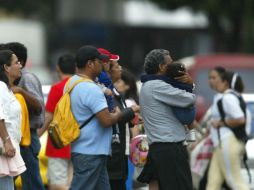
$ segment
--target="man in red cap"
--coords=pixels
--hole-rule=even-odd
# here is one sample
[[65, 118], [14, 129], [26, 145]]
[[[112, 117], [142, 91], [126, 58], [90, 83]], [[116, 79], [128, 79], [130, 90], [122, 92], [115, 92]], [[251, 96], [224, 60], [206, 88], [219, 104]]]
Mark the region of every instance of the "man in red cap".
[[[100, 53], [108, 56], [110, 61], [118, 61], [120, 59], [119, 55], [113, 54], [111, 53], [107, 50], [103, 48], [98, 48], [98, 50]], [[106, 59], [105, 61], [107, 61]]]
[[[98, 48], [98, 50], [101, 54], [106, 55], [110, 58], [107, 60], [103, 60], [103, 70], [100, 74], [98, 78], [98, 82], [102, 84], [107, 88], [111, 90], [113, 90], [113, 84], [108, 73], [110, 68], [110, 63], [117, 63], [117, 62], [119, 59], [120, 58], [119, 55], [116, 55], [111, 53], [107, 50], [103, 48]], [[108, 104], [108, 108], [111, 113], [114, 109], [114, 104], [112, 96], [113, 95], [105, 94], [106, 99]]]
[[[139, 110], [139, 106], [135, 108], [131, 108], [128, 113], [124, 110], [124, 117], [116, 124], [112, 126], [112, 139], [111, 146], [112, 150], [111, 157], [108, 158], [107, 163], [107, 168], [111, 190], [126, 190], [126, 180], [128, 176], [128, 161], [130, 133], [129, 129], [130, 125], [129, 124], [131, 120], [135, 117], [134, 110], [137, 111]], [[114, 86], [113, 83], [121, 79], [121, 66], [118, 64], [119, 56], [111, 53], [109, 51], [102, 48], [97, 49], [100, 53], [108, 56], [109, 60], [103, 62], [104, 71], [100, 74], [99, 78], [99, 82], [103, 83], [104, 85], [112, 90], [113, 96], [106, 96], [108, 107], [114, 110], [115, 105], [120, 108], [120, 110], [128, 109], [125, 103], [125, 99], [121, 95]]]

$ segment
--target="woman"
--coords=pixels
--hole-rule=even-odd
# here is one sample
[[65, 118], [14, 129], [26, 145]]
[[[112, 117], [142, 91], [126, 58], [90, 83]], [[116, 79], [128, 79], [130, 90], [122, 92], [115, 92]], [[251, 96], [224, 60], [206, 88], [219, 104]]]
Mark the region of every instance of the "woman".
[[20, 154], [19, 144], [21, 139], [21, 133], [20, 129], [21, 125], [21, 108], [19, 103], [15, 97], [11, 89], [15, 80], [21, 76], [21, 65], [16, 56], [12, 51], [6, 50], [1, 50], [0, 53], [0, 116], [0, 146], [3, 151], [0, 157], [0, 190], [14, 190], [13, 176], [17, 176], [26, 170], [24, 162]]
[[[124, 96], [127, 107], [131, 107], [133, 105], [138, 105], [139, 103], [138, 90], [135, 77], [131, 72], [125, 69], [122, 70], [121, 79], [119, 80], [114, 84], [117, 90]], [[141, 121], [140, 122], [141, 118], [140, 114], [136, 114], [135, 118], [132, 120], [132, 124], [134, 125], [131, 129], [131, 138], [132, 138], [140, 134], [143, 130], [143, 129], [142, 125], [139, 125]]]
[[[133, 105], [138, 105], [139, 101], [138, 92], [138, 90], [135, 77], [131, 72], [126, 69], [123, 69], [122, 72], [121, 79], [119, 80], [114, 84], [117, 90], [124, 96], [127, 107], [131, 107]], [[131, 139], [140, 134], [144, 134], [144, 128], [142, 123], [142, 119], [140, 115], [136, 113], [135, 117], [131, 122], [133, 126], [130, 130], [131, 134], [130, 133]], [[126, 182], [127, 189], [132, 189], [133, 183], [133, 177], [135, 177], [135, 173], [136, 174], [141, 172], [136, 171], [140, 169], [141, 168], [135, 168], [133, 164], [131, 162], [129, 158], [128, 161], [128, 178]]]
[[[226, 73], [226, 69], [223, 67], [218, 66], [209, 71], [208, 78], [209, 78], [208, 83], [209, 81], [209, 85], [212, 90], [216, 91], [216, 84], [220, 82], [221, 78], [220, 76], [222, 76]], [[209, 165], [208, 165], [206, 169], [204, 174], [199, 183], [199, 190], [205, 190], [207, 185]], [[222, 96], [222, 94], [220, 93], [218, 93], [214, 95], [213, 100], [213, 105], [217, 104], [217, 102]], [[212, 133], [211, 135], [210, 132], [209, 128], [206, 129], [208, 130], [204, 133], [206, 134], [205, 136], [210, 134], [210, 137], [214, 132], [215, 134], [215, 139], [216, 137], [216, 130], [211, 129]], [[227, 190], [229, 190], [231, 189], [227, 186], [225, 182], [223, 184], [223, 188]], [[211, 117], [215, 118], [219, 116], [213, 115], [208, 118], [207, 121], [211, 119]], [[211, 106], [212, 108], [214, 107], [212, 106]]]
[[[231, 189], [248, 190], [248, 186], [242, 181], [240, 170], [242, 170], [240, 166], [245, 144], [242, 139], [237, 137], [237, 136], [233, 131], [238, 128], [244, 126], [246, 121], [245, 114], [240, 105], [240, 101], [236, 95], [240, 96], [240, 93], [243, 92], [244, 87], [240, 76], [230, 72], [226, 72], [225, 70], [212, 70], [209, 74], [209, 78], [211, 87], [219, 93], [214, 99], [212, 107], [212, 116], [210, 134], [215, 148], [213, 154], [208, 173], [208, 181], [206, 189], [209, 190], [220, 190], [224, 180]], [[222, 106], [224, 107], [225, 115], [225, 119], [222, 118], [219, 111], [218, 102], [222, 100]]]
[[[110, 182], [111, 190], [126, 190], [126, 186], [125, 184], [128, 174], [128, 163], [129, 145], [129, 141], [130, 137], [129, 128], [130, 127], [128, 122], [132, 120], [135, 116], [135, 112], [139, 110], [139, 106], [135, 105], [128, 109], [123, 98], [117, 90], [113, 87], [114, 100], [114, 104], [119, 107], [122, 111], [123, 115], [122, 119], [115, 125], [111, 127], [113, 132], [112, 137], [112, 156], [108, 159], [108, 163], [107, 165]], [[121, 79], [121, 66], [115, 61], [110, 63], [110, 67], [109, 74], [114, 85], [117, 81]]]

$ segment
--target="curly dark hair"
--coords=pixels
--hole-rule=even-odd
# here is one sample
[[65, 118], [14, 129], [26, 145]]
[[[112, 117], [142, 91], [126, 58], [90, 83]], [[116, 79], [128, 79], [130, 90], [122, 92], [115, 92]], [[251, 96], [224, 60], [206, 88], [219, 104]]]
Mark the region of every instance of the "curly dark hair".
[[154, 49], [147, 54], [145, 58], [144, 65], [145, 72], [148, 74], [156, 74], [159, 70], [159, 66], [160, 64], [164, 64], [165, 60], [165, 56], [170, 55], [169, 51], [164, 49]]

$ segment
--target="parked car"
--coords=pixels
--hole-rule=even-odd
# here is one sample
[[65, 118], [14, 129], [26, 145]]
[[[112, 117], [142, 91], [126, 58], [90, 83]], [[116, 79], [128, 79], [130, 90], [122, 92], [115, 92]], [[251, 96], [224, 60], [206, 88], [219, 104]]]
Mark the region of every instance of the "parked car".
[[199, 120], [210, 106], [212, 102], [212, 98], [215, 92], [211, 90], [208, 84], [208, 71], [217, 66], [222, 66], [229, 70], [239, 73], [243, 79], [245, 86], [245, 93], [254, 93], [254, 87], [253, 83], [254, 79], [254, 55], [238, 54], [212, 54], [210, 55], [198, 55], [181, 59], [179, 61], [183, 63], [192, 77], [196, 85], [195, 93], [197, 96], [196, 107], [197, 105], [197, 119]]
[[[250, 131], [250, 136], [252, 136], [252, 139], [248, 140], [247, 144], [246, 145], [246, 149], [248, 157], [248, 161], [247, 162], [250, 170], [251, 176], [251, 183], [249, 183], [249, 176], [246, 169], [242, 164], [242, 167], [241, 172], [243, 177], [246, 182], [247, 183], [248, 183], [251, 190], [254, 190], [254, 146], [254, 94], [243, 94], [243, 97], [247, 105], [247, 107], [250, 112], [251, 116], [250, 126], [249, 133]], [[209, 108], [200, 122], [202, 127], [208, 127], [208, 123], [211, 117], [211, 111]], [[197, 190], [198, 186], [199, 176], [195, 174], [193, 174], [194, 180], [193, 178], [194, 184], [194, 186]], [[195, 158], [193, 156], [193, 155], [191, 155], [191, 159]], [[191, 162], [193, 161], [192, 159]]]

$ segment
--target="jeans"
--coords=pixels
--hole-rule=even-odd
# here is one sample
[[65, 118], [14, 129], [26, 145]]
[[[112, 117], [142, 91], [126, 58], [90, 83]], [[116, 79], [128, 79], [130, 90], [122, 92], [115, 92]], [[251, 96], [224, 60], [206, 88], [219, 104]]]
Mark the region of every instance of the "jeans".
[[3, 190], [14, 190], [14, 182], [12, 177], [10, 176], [3, 176], [5, 177], [0, 177], [0, 189]]
[[22, 157], [24, 161], [27, 168], [27, 170], [21, 174], [22, 182], [22, 189], [25, 190], [44, 190], [44, 187], [40, 174], [39, 164], [38, 155], [41, 147], [38, 135], [37, 134], [36, 130], [32, 129], [31, 130], [31, 145], [27, 147], [20, 147]]
[[71, 156], [71, 160], [73, 164], [73, 169], [74, 171], [73, 178], [70, 189], [68, 190], [110, 190], [110, 186], [109, 181], [106, 165], [107, 161], [107, 156], [105, 155], [88, 155], [77, 153], [72, 153]]

